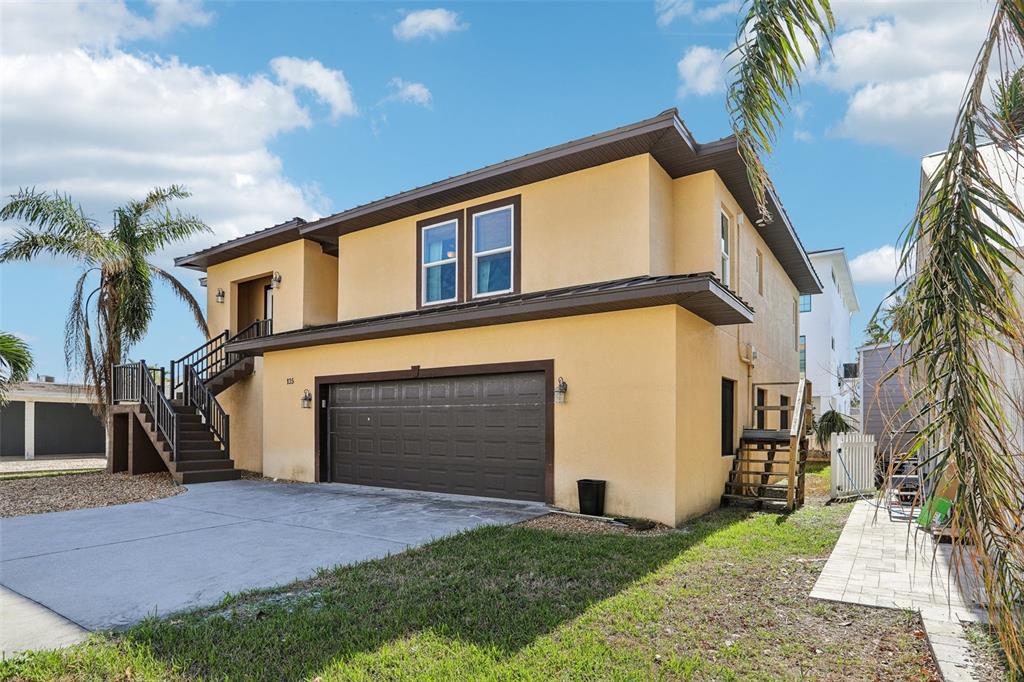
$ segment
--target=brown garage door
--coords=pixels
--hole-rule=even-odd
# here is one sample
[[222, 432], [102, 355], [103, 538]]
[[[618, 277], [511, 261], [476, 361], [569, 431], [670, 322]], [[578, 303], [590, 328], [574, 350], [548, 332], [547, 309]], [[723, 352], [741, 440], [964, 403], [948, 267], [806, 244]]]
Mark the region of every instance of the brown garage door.
[[328, 431], [332, 480], [338, 482], [539, 501], [545, 500], [546, 434], [545, 376], [543, 371], [501, 374], [339, 384], [329, 386]]

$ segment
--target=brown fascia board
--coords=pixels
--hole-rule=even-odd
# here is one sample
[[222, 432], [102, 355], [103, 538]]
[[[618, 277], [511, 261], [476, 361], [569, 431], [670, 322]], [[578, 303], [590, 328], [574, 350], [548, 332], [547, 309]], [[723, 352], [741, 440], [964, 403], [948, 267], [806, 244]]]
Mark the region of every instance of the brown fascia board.
[[[218, 244], [188, 255], [176, 258], [174, 262], [176, 266], [202, 271], [206, 271], [209, 266], [303, 238], [299, 228], [306, 224], [304, 220], [296, 217], [286, 222], [245, 235], [241, 237]], [[336, 248], [336, 240], [317, 240], [326, 252]]]
[[[759, 215], [756, 201], [748, 179], [746, 166], [732, 136], [698, 145], [673, 108], [650, 119], [529, 154], [381, 199], [308, 223], [299, 230], [303, 235], [331, 238], [496, 193], [644, 153], [650, 153], [672, 178], [677, 178], [714, 169], [749, 217]], [[822, 293], [821, 284], [786, 213], [773, 189], [769, 188], [767, 200], [773, 220], [757, 229], [801, 293], [810, 294]]]
[[[315, 239], [329, 253], [336, 252], [338, 236], [533, 183], [645, 153], [651, 154], [672, 178], [715, 169], [748, 216], [758, 216], [758, 210], [747, 176], [746, 168], [732, 136], [699, 145], [673, 108], [652, 118], [535, 152], [381, 199], [317, 220], [295, 226], [288, 224], [243, 237], [176, 260], [176, 265], [204, 270], [207, 266], [299, 238]], [[821, 284], [777, 196], [769, 189], [768, 205], [774, 220], [757, 228], [800, 292], [806, 294], [821, 293]]]
[[496, 298], [485, 302], [453, 304], [434, 310], [414, 311], [306, 328], [228, 344], [226, 351], [260, 355], [265, 352], [476, 327], [666, 305], [679, 305], [715, 325], [745, 324], [754, 321], [754, 311], [710, 274], [637, 278], [588, 286]]

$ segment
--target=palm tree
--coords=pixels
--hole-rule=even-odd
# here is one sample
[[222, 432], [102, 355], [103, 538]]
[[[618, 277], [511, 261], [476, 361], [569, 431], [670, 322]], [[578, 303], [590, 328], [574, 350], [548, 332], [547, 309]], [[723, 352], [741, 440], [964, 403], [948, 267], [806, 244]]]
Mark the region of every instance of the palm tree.
[[[1021, 407], [1001, 374], [991, 370], [993, 352], [1007, 353], [1021, 370], [1024, 341], [1024, 317], [1012, 280], [1021, 276], [1020, 237], [1024, 213], [1006, 181], [1021, 172], [1024, 90], [1018, 67], [1024, 60], [1024, 0], [996, 0], [987, 34], [982, 42], [943, 159], [921, 196], [914, 216], [902, 235], [901, 271], [913, 273], [893, 293], [903, 298], [900, 314], [880, 320], [892, 336], [899, 336], [907, 350], [895, 372], [905, 371], [913, 386], [905, 411], [928, 425], [912, 439], [911, 453], [926, 456], [937, 480], [950, 481], [956, 489], [951, 521], [960, 532], [957, 572], [972, 567], [983, 581], [989, 614], [1012, 669], [1019, 675], [1024, 669], [1024, 473], [1015, 455], [1008, 412]], [[764, 199], [771, 186], [759, 158], [771, 153], [790, 97], [799, 83], [800, 68], [827, 49], [834, 26], [829, 0], [743, 0], [734, 53], [738, 58], [727, 97], [733, 128], [761, 208], [760, 220], [770, 220]], [[943, 444], [933, 452], [928, 449], [930, 441]]]
[[33, 364], [33, 359], [27, 343], [15, 335], [7, 332], [0, 332], [0, 405], [6, 404], [6, 398], [12, 385], [27, 380]]
[[141, 201], [133, 200], [114, 211], [113, 225], [105, 231], [66, 195], [21, 189], [0, 210], [0, 220], [19, 220], [31, 227], [20, 227], [12, 239], [0, 245], [0, 262], [27, 261], [42, 255], [65, 257], [78, 261], [84, 268], [75, 286], [65, 328], [65, 355], [70, 370], [83, 369], [85, 381], [95, 390], [94, 413], [105, 418], [107, 398], [111, 383], [112, 366], [123, 361], [132, 346], [145, 336], [154, 311], [153, 287], [155, 279], [168, 285], [190, 310], [197, 326], [206, 335], [207, 327], [201, 306], [185, 286], [171, 274], [149, 260], [157, 251], [211, 228], [197, 218], [170, 209], [171, 202], [191, 196], [182, 187], [172, 186], [167, 188], [155, 188]]

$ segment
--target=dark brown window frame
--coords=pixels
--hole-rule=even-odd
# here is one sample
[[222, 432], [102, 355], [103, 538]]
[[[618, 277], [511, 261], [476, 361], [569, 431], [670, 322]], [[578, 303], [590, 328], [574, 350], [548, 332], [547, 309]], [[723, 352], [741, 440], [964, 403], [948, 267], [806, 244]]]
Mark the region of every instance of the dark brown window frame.
[[[416, 309], [430, 308], [436, 306], [465, 301], [464, 295], [465, 243], [464, 228], [466, 223], [464, 210], [457, 210], [416, 221]], [[424, 303], [423, 298], [423, 273], [424, 267], [422, 250], [424, 229], [455, 220], [456, 224], [456, 236], [457, 240], [456, 261], [456, 300], [432, 303]]]
[[315, 388], [316, 408], [314, 416], [315, 442], [315, 480], [318, 484], [328, 479], [324, 467], [329, 464], [327, 437], [327, 422], [325, 415], [328, 396], [327, 389], [331, 384], [400, 380], [524, 372], [543, 372], [545, 387], [545, 417], [546, 421], [545, 446], [545, 499], [548, 504], [553, 504], [554, 500], [554, 359], [426, 368], [415, 365], [408, 369], [361, 373], [316, 376], [314, 380]]
[[[521, 228], [522, 220], [521, 195], [517, 194], [466, 208], [465, 233], [466, 257], [465, 300], [484, 299], [502, 295], [517, 294], [521, 292]], [[512, 243], [512, 291], [506, 292], [476, 295], [474, 291], [474, 279], [475, 257], [473, 247], [474, 228], [473, 218], [477, 214], [501, 208], [509, 205], [513, 208]]]

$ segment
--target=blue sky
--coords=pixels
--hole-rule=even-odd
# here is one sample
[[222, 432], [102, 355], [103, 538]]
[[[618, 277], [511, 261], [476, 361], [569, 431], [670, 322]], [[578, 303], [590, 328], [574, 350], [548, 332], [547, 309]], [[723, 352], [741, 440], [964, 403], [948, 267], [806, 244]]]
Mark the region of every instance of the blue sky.
[[[574, 3], [207, 3], [183, 0], [150, 4], [6, 3], [0, 9], [3, 37], [0, 121], [0, 190], [6, 196], [22, 185], [68, 192], [99, 220], [107, 221], [112, 207], [154, 185], [180, 182], [195, 193], [185, 207], [207, 220], [217, 233], [161, 255], [161, 261], [296, 216], [316, 217], [487, 164], [631, 122], [674, 106], [700, 141], [729, 134], [724, 104], [725, 55], [735, 39], [735, 0]], [[984, 1], [877, 0], [834, 3], [838, 29], [831, 57], [808, 67], [776, 152], [767, 163], [786, 207], [807, 249], [845, 247], [852, 260], [863, 312], [854, 319], [855, 336], [889, 287], [894, 270], [891, 247], [914, 209], [921, 155], [942, 146], [990, 8]], [[41, 261], [0, 268], [0, 328], [25, 336], [36, 352], [38, 372], [63, 376], [62, 327], [78, 266], [62, 261]], [[151, 334], [131, 355], [164, 365], [200, 342], [200, 336], [172, 295], [161, 290]], [[196, 273], [180, 269], [177, 273], [201, 296]]]

